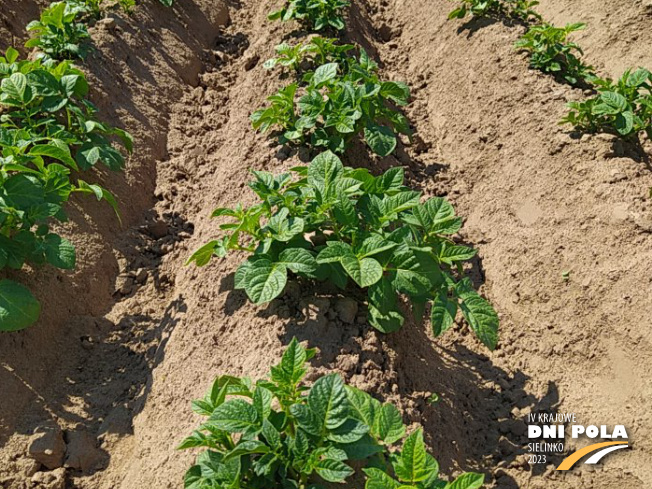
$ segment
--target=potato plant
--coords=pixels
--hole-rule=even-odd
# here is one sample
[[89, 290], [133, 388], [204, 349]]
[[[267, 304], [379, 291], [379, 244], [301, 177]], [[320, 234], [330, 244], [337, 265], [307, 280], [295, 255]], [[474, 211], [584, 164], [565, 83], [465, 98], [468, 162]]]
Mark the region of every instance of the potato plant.
[[350, 1], [346, 0], [287, 0], [283, 8], [269, 14], [268, 18], [271, 20], [277, 20], [288, 21], [293, 19], [299, 21], [311, 30], [320, 31], [328, 28], [332, 28], [338, 30], [342, 30], [345, 25], [342, 11], [350, 5]]
[[515, 47], [530, 53], [530, 63], [531, 67], [553, 75], [574, 86], [590, 81], [595, 75], [593, 67], [586, 65], [578, 58], [584, 53], [577, 43], [567, 41], [568, 36], [574, 32], [585, 29], [586, 24], [580, 23], [570, 24], [560, 28], [546, 23], [530, 27], [528, 31], [520, 40], [516, 42]]
[[300, 43], [296, 45], [291, 45], [284, 43], [275, 47], [277, 57], [270, 59], [263, 64], [266, 69], [272, 69], [279, 66], [283, 68], [288, 68], [298, 73], [305, 71], [313, 70], [318, 66], [334, 62], [340, 64], [346, 64], [350, 58], [349, 52], [355, 49], [355, 46], [351, 44], [338, 44], [337, 39], [319, 37], [317, 36], [304, 43]]
[[254, 129], [265, 132], [272, 128], [279, 128], [279, 143], [286, 144], [306, 145], [319, 150], [328, 149], [342, 154], [356, 135], [362, 134], [366, 143], [377, 155], [386, 156], [393, 152], [397, 144], [396, 132], [411, 136], [409, 121], [394, 106], [407, 106], [410, 96], [409, 86], [399, 82], [382, 81], [377, 74], [378, 65], [370, 59], [365, 51], [361, 50], [360, 58], [350, 57], [345, 61], [326, 63], [304, 74], [301, 82], [290, 84], [268, 99], [270, 105], [253, 113], [251, 118]]
[[[111, 144], [115, 138], [122, 142], [127, 151], [131, 152], [133, 143], [130, 135], [123, 130], [110, 127], [96, 118], [96, 109], [85, 97], [89, 89], [84, 74], [67, 62], [18, 60], [18, 52], [10, 47], [0, 59], [0, 269], [20, 270], [24, 264], [41, 265], [47, 263], [62, 269], [70, 269], [75, 267], [75, 249], [71, 243], [49, 229], [51, 221], [66, 221], [64, 206], [72, 193], [93, 194], [98, 200], [103, 199], [116, 208], [115, 198], [103, 187], [80, 180], [73, 180], [72, 173], [90, 169], [100, 162], [111, 170], [121, 170], [124, 166], [124, 155]], [[17, 330], [27, 327], [38, 319], [39, 307], [35, 300], [24, 287], [5, 279], [0, 286], [0, 330]]]
[[[465, 473], [449, 484], [439, 478], [439, 467], [436, 459], [427, 452], [421, 428], [405, 438], [406, 430], [400, 413], [394, 405], [380, 402], [364, 392], [346, 385], [338, 374], [322, 376], [308, 388], [303, 380], [307, 370], [305, 364], [316, 352], [302, 347], [295, 338], [291, 342], [278, 365], [272, 368], [269, 377], [254, 384], [250, 379], [227, 376], [218, 377], [204, 398], [193, 402], [193, 411], [207, 418], [192, 435], [183, 441], [178, 449], [205, 448], [195, 463], [187, 472], [184, 479], [186, 489], [251, 488], [287, 488], [302, 489], [323, 487], [323, 483], [345, 483], [355, 472], [351, 462], [364, 466], [366, 489], [478, 489], [485, 479], [481, 474]], [[404, 439], [401, 449], [397, 444]]]
[[27, 26], [28, 31], [32, 32], [33, 37], [26, 43], [26, 47], [37, 48], [45, 54], [57, 60], [83, 58], [88, 54], [89, 46], [85, 41], [90, 37], [86, 25], [79, 20], [87, 11], [87, 7], [78, 3], [69, 3], [64, 1], [53, 3], [41, 13], [40, 19], [30, 22]]
[[475, 256], [475, 250], [455, 243], [451, 238], [461, 227], [462, 222], [446, 199], [435, 197], [422, 201], [422, 194], [403, 186], [403, 168], [395, 167], [376, 177], [366, 170], [344, 167], [335, 153], [325, 152], [316, 157], [308, 167], [293, 168], [296, 179], [289, 174], [273, 175], [267, 172], [254, 171], [255, 180], [249, 185], [260, 199], [259, 203], [248, 208], [238, 205], [235, 209], [217, 208], [212, 216], [228, 216], [235, 221], [219, 226], [226, 233], [222, 238], [209, 242], [194, 253], [189, 260], [200, 266], [207, 264], [213, 255], [223, 257], [232, 249], [250, 254], [235, 274], [235, 288], [244, 290], [252, 301], [259, 304], [268, 302], [282, 294], [290, 273], [305, 279], [331, 282], [344, 291], [351, 282], [367, 293], [370, 324], [384, 333], [398, 331], [404, 322], [404, 314], [400, 306], [402, 297], [411, 299], [415, 321], [424, 321], [426, 305], [431, 305], [430, 320], [434, 334], [438, 336], [451, 327], [459, 309], [476, 336], [491, 350], [497, 343], [498, 318], [491, 305], [474, 290], [469, 279], [463, 276], [462, 264]]
[[596, 95], [584, 101], [568, 103], [569, 111], [562, 123], [570, 123], [577, 129], [590, 132], [609, 132], [628, 138], [636, 138], [643, 130], [652, 140], [652, 75], [648, 69], [640, 68], [634, 71], [628, 69], [619, 80], [615, 82], [610, 79], [594, 78], [592, 82], [597, 91]]
[[534, 20], [541, 20], [541, 15], [533, 9], [541, 2], [532, 0], [453, 0], [460, 3], [459, 7], [449, 13], [449, 19], [462, 19], [469, 15], [473, 17], [506, 18], [516, 19], [527, 22]]

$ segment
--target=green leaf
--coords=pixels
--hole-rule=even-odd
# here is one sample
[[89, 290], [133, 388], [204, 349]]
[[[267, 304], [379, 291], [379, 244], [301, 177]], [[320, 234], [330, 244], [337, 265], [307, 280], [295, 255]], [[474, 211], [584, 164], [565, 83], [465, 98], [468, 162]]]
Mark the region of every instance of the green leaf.
[[27, 77], [22, 73], [13, 73], [12, 75], [2, 80], [0, 87], [3, 93], [16, 100], [17, 101], [25, 103], [29, 102], [31, 98], [31, 92], [28, 86]]
[[231, 399], [216, 408], [210, 417], [210, 422], [217, 428], [232, 433], [240, 433], [250, 428], [255, 427], [259, 424], [259, 418], [255, 407], [243, 399]]
[[382, 315], [387, 315], [396, 310], [397, 300], [397, 293], [389, 277], [384, 276], [377, 282], [368, 288], [368, 296], [370, 304], [378, 310]]
[[376, 415], [376, 411], [381, 408], [380, 402], [375, 399], [365, 392], [353, 387], [347, 385], [345, 386], [347, 398], [349, 402], [351, 414], [353, 416], [364, 423], [368, 426], [373, 427]]
[[439, 257], [442, 262], [452, 265], [456, 262], [471, 260], [477, 253], [477, 251], [469, 247], [444, 243], [440, 252]]
[[392, 279], [392, 284], [395, 290], [409, 295], [415, 297], [425, 297], [429, 296], [432, 289], [443, 282], [443, 278], [438, 263], [430, 253], [410, 248], [404, 244], [396, 248], [392, 256], [392, 266], [387, 267], [388, 270], [393, 272]]
[[646, 82], [647, 80], [652, 78], [651, 72], [643, 68], [639, 68], [628, 76], [626, 84], [630, 87], [638, 87]]
[[604, 103], [620, 112], [626, 111], [628, 105], [627, 100], [624, 96], [618, 93], [614, 92], [604, 92], [599, 96]]
[[426, 451], [423, 439], [423, 431], [420, 429], [410, 435], [406, 440], [401, 451], [400, 455], [394, 464], [395, 473], [399, 480], [413, 484], [422, 481], [431, 474], [426, 465]]
[[379, 281], [382, 277], [383, 273], [383, 269], [379, 262], [372, 258], [363, 258], [361, 259], [351, 253], [343, 256], [341, 260], [341, 263], [344, 269], [351, 278], [361, 287], [368, 287]]
[[369, 458], [376, 454], [384, 451], [384, 448], [375, 441], [372, 437], [367, 434], [355, 442], [341, 445], [341, 447], [347, 455], [347, 459], [352, 460], [364, 460]]
[[337, 443], [344, 444], [354, 443], [360, 439], [369, 432], [369, 426], [356, 419], [349, 418], [340, 426], [329, 432], [327, 436], [328, 439]]
[[368, 318], [371, 325], [375, 328], [384, 333], [391, 333], [399, 330], [403, 324], [404, 318], [400, 312], [393, 310], [386, 314], [384, 314], [372, 305], [370, 303], [369, 308], [369, 316]]
[[186, 266], [195, 261], [196, 266], [202, 267], [209, 263], [212, 256], [216, 255], [220, 256], [223, 250], [223, 257], [226, 252], [221, 246], [221, 241], [213, 240], [197, 249], [188, 259], [186, 262]]
[[495, 349], [498, 339], [499, 318], [490, 303], [476, 293], [466, 295], [463, 299], [460, 307], [465, 318], [471, 328], [483, 344], [491, 350]]
[[376, 468], [364, 468], [363, 471], [367, 476], [367, 480], [365, 485], [365, 489], [398, 489], [402, 485], [396, 481], [380, 469]]
[[332, 430], [340, 426], [346, 421], [348, 413], [348, 404], [344, 387], [344, 383], [340, 376], [336, 374], [330, 374], [319, 379], [315, 382], [308, 396], [308, 405], [311, 410], [319, 420], [321, 425], [327, 429]]
[[382, 440], [385, 444], [390, 445], [402, 439], [405, 434], [405, 427], [402, 420], [402, 417], [398, 409], [392, 404], [387, 403], [377, 410], [374, 425], [374, 430], [380, 440]]
[[258, 419], [262, 421], [267, 419], [270, 415], [271, 411], [271, 404], [273, 399], [273, 395], [271, 391], [262, 386], [258, 386], [255, 390], [253, 396], [253, 404], [256, 410], [258, 415]]
[[343, 166], [340, 159], [335, 154], [330, 151], [327, 151], [314, 158], [308, 168], [308, 184], [315, 185], [327, 186], [343, 173]]
[[276, 381], [284, 381], [288, 384], [293, 385], [297, 384], [303, 377], [306, 371], [305, 364], [308, 359], [307, 351], [303, 347], [294, 337], [283, 354], [279, 368], [272, 368], [272, 379]]
[[319, 264], [332, 263], [336, 262], [340, 263], [345, 256], [354, 255], [350, 245], [346, 243], [337, 241], [329, 241], [327, 245], [318, 255], [316, 259]]
[[451, 301], [444, 290], [437, 295], [432, 304], [431, 315], [431, 322], [434, 336], [438, 337], [450, 328], [453, 324], [457, 311], [458, 305], [456, 301]]
[[283, 251], [279, 256], [278, 263], [282, 264], [295, 273], [312, 273], [317, 269], [318, 265], [317, 261], [309, 251], [301, 248], [291, 248]]
[[446, 485], [446, 489], [479, 489], [484, 482], [484, 475], [475, 473], [465, 473], [457, 478], [452, 482]]
[[333, 79], [337, 76], [338, 64], [336, 63], [328, 63], [317, 68], [315, 71], [311, 82], [314, 87], [318, 87], [327, 82]]
[[354, 470], [343, 462], [338, 460], [328, 459], [323, 459], [317, 464], [316, 471], [323, 479], [329, 482], [345, 482], [346, 478], [354, 474]]
[[247, 272], [245, 281], [246, 285], [246, 292], [249, 297], [254, 303], [259, 304], [269, 302], [279, 296], [284, 290], [287, 280], [287, 268], [282, 264], [273, 263], [266, 259], [260, 259], [251, 264]]
[[48, 234], [44, 239], [43, 244], [46, 257], [49, 263], [57, 268], [66, 269], [74, 269], [76, 262], [76, 255], [74, 246], [67, 240], [56, 234]]
[[42, 184], [34, 177], [21, 174], [15, 174], [7, 179], [4, 183], [3, 187], [9, 202], [12, 206], [18, 209], [25, 210], [40, 204], [44, 201], [44, 190]]
[[633, 131], [634, 127], [634, 114], [630, 111], [626, 111], [616, 116], [615, 125], [616, 129], [621, 135], [625, 136], [629, 134]]
[[10, 332], [24, 329], [32, 325], [39, 319], [41, 308], [40, 304], [28, 289], [22, 285], [8, 279], [4, 279], [0, 281], [0, 331]]
[[381, 126], [376, 124], [370, 124], [365, 127], [364, 132], [365, 140], [372, 151], [380, 156], [387, 156], [395, 150], [397, 144], [397, 140], [395, 135], [391, 129], [385, 126]]

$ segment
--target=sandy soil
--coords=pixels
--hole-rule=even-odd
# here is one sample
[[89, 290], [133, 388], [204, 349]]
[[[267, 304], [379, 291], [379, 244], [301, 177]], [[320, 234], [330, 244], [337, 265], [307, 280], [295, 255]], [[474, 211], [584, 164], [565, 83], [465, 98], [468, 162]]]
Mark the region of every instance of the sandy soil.
[[[326, 288], [310, 291], [291, 283], [285, 296], [266, 307], [253, 307], [243, 294], [232, 291], [233, 273], [241, 256], [218, 261], [201, 270], [182, 266], [190, 251], [218, 234], [208, 216], [215, 206], [254, 201], [245, 185], [251, 168], [276, 171], [296, 165], [300, 158], [250, 130], [248, 116], [282, 82], [260, 66], [293, 27], [269, 23], [265, 16], [276, 2], [247, 0], [227, 2], [205, 0], [180, 4], [172, 12], [145, 1], [133, 18], [118, 19], [116, 32], [99, 25], [92, 32], [98, 50], [87, 65], [101, 109], [133, 131], [140, 145], [126, 176], [98, 175], [123, 201], [124, 229], [112, 221], [106, 208], [86, 204], [67, 231], [82, 250], [81, 267], [72, 275], [43, 270], [29, 276], [47, 311], [39, 325], [24, 333], [0, 338], [0, 383], [5, 393], [0, 402], [0, 485], [11, 488], [131, 489], [141, 487], [177, 488], [193, 454], [176, 452], [173, 447], [198, 423], [188, 401], [203, 394], [216, 374], [262, 376], [293, 335], [320, 348], [315, 372], [337, 369], [350, 383], [401, 405], [406, 422], [424, 424], [430, 447], [447, 474], [473, 469], [486, 473], [489, 488], [610, 488], [617, 484], [632, 487], [652, 482], [649, 464], [652, 420], [648, 407], [651, 394], [652, 312], [650, 169], [642, 151], [605, 136], [575, 137], [558, 124], [566, 102], [582, 94], [528, 68], [526, 59], [511, 48], [523, 28], [495, 23], [446, 21], [452, 3], [442, 0], [367, 0], [356, 3], [349, 20], [349, 37], [365, 46], [381, 62], [384, 76], [409, 82], [415, 97], [407, 112], [419, 137], [392, 157], [376, 160], [357, 147], [347, 156], [347, 164], [379, 169], [404, 164], [411, 182], [429, 195], [446, 195], [467, 220], [461, 237], [481, 250], [472, 275], [502, 316], [501, 346], [491, 354], [462, 328], [435, 343], [421, 327], [408, 324], [401, 335], [382, 336], [366, 325], [362, 308], [354, 325], [337, 317], [338, 296]], [[549, 0], [540, 8], [553, 22], [587, 21], [590, 28], [579, 37], [591, 64], [616, 77], [626, 65], [652, 66], [648, 37], [651, 18], [644, 2], [578, 2]], [[604, 468], [581, 467], [561, 477], [548, 466], [528, 466], [525, 455], [525, 414], [550, 411], [573, 412], [586, 424], [626, 424], [635, 450], [612, 455]], [[37, 426], [61, 426], [70, 445], [77, 432], [90, 434], [91, 467], [37, 473], [26, 457], [29, 436]], [[435, 406], [425, 401], [434, 392], [442, 398]]]

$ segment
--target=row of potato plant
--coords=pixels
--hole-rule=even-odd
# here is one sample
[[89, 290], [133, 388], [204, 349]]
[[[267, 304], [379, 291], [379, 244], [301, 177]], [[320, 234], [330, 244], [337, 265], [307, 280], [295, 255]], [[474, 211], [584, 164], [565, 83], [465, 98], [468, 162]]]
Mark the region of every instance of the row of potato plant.
[[193, 402], [193, 411], [207, 418], [178, 448], [205, 448], [184, 477], [185, 489], [250, 488], [319, 489], [330, 483], [347, 483], [350, 488], [356, 484], [348, 480], [356, 475], [356, 468], [361, 469], [366, 489], [478, 489], [483, 485], [484, 475], [475, 473], [464, 473], [449, 483], [439, 478], [439, 463], [427, 452], [422, 430], [418, 429], [407, 435], [399, 410], [390, 403], [383, 404], [365, 392], [345, 384], [339, 375], [331, 374], [320, 377], [309, 387], [305, 384], [306, 362], [315, 355], [315, 350], [303, 348], [295, 338], [290, 343], [278, 365], [272, 367], [268, 378], [253, 383], [250, 379], [227, 376], [219, 376], [204, 398]]
[[[63, 0], [51, 3], [47, 8], [43, 10], [38, 20], [34, 20], [28, 24], [27, 28], [32, 34], [32, 38], [26, 43], [26, 47], [37, 48], [44, 54], [58, 60], [69, 59], [85, 58], [90, 51], [88, 24], [101, 18], [108, 8], [117, 7], [129, 14], [136, 5], [136, 0], [119, 0], [115, 1], [97, 0]], [[173, 5], [173, 0], [159, 0], [162, 4], [169, 6]]]
[[[22, 270], [26, 264], [35, 267], [48, 264], [61, 269], [74, 269], [76, 262], [75, 248], [71, 242], [51, 230], [52, 223], [67, 221], [65, 206], [74, 193], [90, 194], [109, 203], [117, 213], [117, 204], [112, 194], [101, 186], [81, 179], [79, 175], [101, 163], [112, 172], [124, 169], [125, 154], [133, 151], [132, 135], [121, 129], [112, 127], [98, 118], [97, 109], [87, 98], [89, 86], [84, 73], [67, 59], [82, 56], [86, 51], [84, 40], [89, 36], [85, 24], [80, 21], [93, 14], [92, 5], [99, 6], [100, 1], [54, 2], [44, 10], [39, 20], [29, 24], [27, 28], [35, 34], [25, 47], [38, 49], [33, 60], [21, 59], [17, 50], [10, 47], [0, 59], [0, 270]], [[7, 278], [0, 280], [0, 331], [17, 331], [32, 325], [40, 316], [41, 305], [25, 286]]]
[[[377, 176], [365, 169], [346, 167], [335, 153], [344, 153], [355, 136], [361, 135], [371, 150], [382, 157], [391, 154], [397, 146], [397, 132], [410, 135], [410, 123], [397, 108], [408, 104], [410, 93], [407, 84], [380, 80], [377, 64], [362, 50], [331, 38], [313, 37], [304, 43], [277, 45], [276, 56], [265, 63], [265, 68], [286, 70], [295, 81], [269, 98], [269, 105], [251, 115], [253, 127], [261, 132], [277, 128], [280, 143], [306, 147], [318, 153], [308, 166], [297, 166], [284, 174], [252, 170], [254, 180], [248, 185], [259, 198], [255, 205], [216, 209], [212, 216], [232, 219], [218, 226], [225, 234], [201, 247], [188, 259], [200, 267], [233, 251], [246, 255], [235, 275], [235, 289], [243, 289], [253, 303], [264, 304], [280, 296], [291, 277], [310, 282], [329, 281], [347, 294], [366, 292], [369, 323], [386, 334], [401, 329], [405, 314], [402, 304], [409, 298], [415, 322], [422, 322], [428, 307], [433, 333], [438, 336], [453, 325], [458, 310], [486, 347], [495, 348], [499, 320], [491, 305], [475, 291], [462, 266], [475, 256], [476, 251], [451, 239], [463, 223], [445, 198], [426, 198], [405, 185], [403, 168], [397, 166]], [[345, 384], [337, 373], [324, 376], [305, 386], [306, 362], [316, 354], [293, 339], [269, 378], [254, 383], [249, 379], [220, 375], [204, 398], [193, 402], [193, 410], [208, 419], [178, 448], [205, 448], [185, 476], [186, 489], [258, 488], [318, 489], [330, 483], [344, 483], [352, 487], [364, 476], [366, 489], [478, 489], [484, 482], [483, 474], [465, 473], [449, 483], [440, 479], [438, 462], [427, 452], [421, 428], [407, 436], [399, 409]], [[289, 0], [282, 9], [271, 14], [269, 19], [298, 20], [309, 30], [343, 30], [343, 9], [350, 3], [339, 0]]]
[[530, 53], [530, 66], [553, 75], [556, 79], [581, 88], [591, 88], [594, 93], [586, 100], [568, 103], [569, 112], [560, 122], [571, 124], [578, 130], [590, 132], [606, 132], [615, 134], [627, 139], [637, 140], [642, 131], [652, 140], [652, 73], [645, 68], [629, 69], [616, 81], [598, 76], [592, 66], [586, 64], [581, 58], [583, 51], [577, 43], [568, 40], [570, 35], [585, 28], [584, 23], [573, 23], [559, 28], [545, 21], [534, 9], [538, 2], [525, 0], [462, 0], [460, 6], [449, 14], [449, 18], [463, 18], [468, 15], [480, 17], [509, 18], [526, 23], [528, 27], [526, 34], [516, 42], [515, 47]]

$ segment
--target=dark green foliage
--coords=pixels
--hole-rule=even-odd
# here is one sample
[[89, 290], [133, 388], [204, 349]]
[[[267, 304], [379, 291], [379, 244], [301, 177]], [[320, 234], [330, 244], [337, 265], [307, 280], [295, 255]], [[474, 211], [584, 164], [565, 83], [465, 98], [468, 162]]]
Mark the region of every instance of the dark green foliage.
[[582, 23], [569, 24], [561, 29], [550, 24], [543, 24], [530, 27], [527, 33], [515, 44], [516, 48], [530, 52], [530, 63], [531, 67], [550, 73], [564, 80], [572, 85], [585, 84], [595, 77], [594, 69], [581, 61], [577, 55], [583, 55], [583, 51], [577, 43], [567, 41], [568, 36], [574, 32], [584, 29], [586, 25]]
[[394, 489], [410, 487], [420, 489], [477, 489], [482, 485], [484, 476], [467, 472], [450, 484], [439, 479], [439, 464], [426, 450], [421, 429], [406, 438], [400, 450], [393, 447], [405, 437], [406, 431], [399, 410], [391, 404], [383, 404], [362, 391], [345, 385], [337, 374], [326, 375], [316, 380], [309, 389], [303, 381], [306, 371], [305, 362], [315, 354], [314, 350], [306, 350], [294, 338], [285, 352], [279, 365], [272, 367], [270, 377], [255, 384], [249, 379], [226, 376], [218, 377], [204, 399], [193, 402], [193, 410], [208, 419], [193, 434], [182, 442], [178, 449], [205, 448], [185, 476], [185, 489], [225, 489], [236, 488], [295, 489], [320, 488], [324, 482], [345, 483], [355, 472], [351, 462], [365, 465], [366, 489]]
[[350, 281], [368, 292], [369, 322], [382, 332], [394, 332], [402, 326], [404, 318], [398, 301], [403, 296], [412, 300], [416, 322], [423, 322], [426, 303], [431, 305], [431, 321], [434, 334], [439, 335], [451, 327], [459, 308], [471, 328], [485, 345], [493, 350], [497, 341], [498, 318], [491, 305], [474, 290], [469, 279], [462, 275], [462, 264], [475, 256], [475, 250], [455, 243], [450, 237], [460, 229], [462, 222], [448, 201], [437, 197], [421, 202], [423, 195], [404, 186], [403, 168], [393, 168], [376, 178], [366, 170], [345, 167], [333, 153], [327, 152], [316, 157], [309, 167], [293, 168], [296, 179], [289, 174], [273, 175], [267, 172], [254, 171], [256, 179], [249, 185], [262, 201], [250, 208], [217, 209], [212, 216], [230, 216], [235, 222], [219, 226], [228, 234], [198, 249], [190, 259], [200, 266], [207, 264], [213, 255], [223, 257], [231, 250], [244, 250], [251, 254], [236, 272], [235, 287], [244, 290], [254, 303], [267, 303], [283, 292], [289, 273], [311, 280], [328, 280], [345, 291]]

